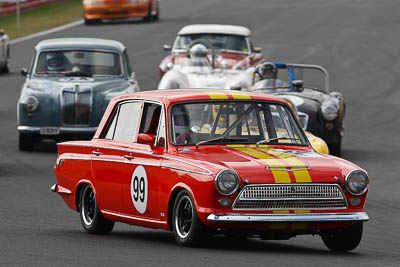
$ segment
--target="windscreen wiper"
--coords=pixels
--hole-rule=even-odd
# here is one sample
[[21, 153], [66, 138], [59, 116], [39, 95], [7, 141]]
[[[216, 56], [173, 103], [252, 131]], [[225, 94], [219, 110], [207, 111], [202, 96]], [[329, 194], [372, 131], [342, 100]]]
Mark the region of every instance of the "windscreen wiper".
[[70, 77], [76, 76], [77, 77], [92, 77], [92, 73], [91, 73], [87, 71], [67, 71], [69, 72], [65, 72], [65, 76]]
[[248, 139], [249, 138], [239, 137], [233, 137], [222, 136], [214, 138], [207, 140], [201, 141], [197, 143], [196, 142], [196, 147], [198, 147], [200, 145], [213, 142], [222, 141], [247, 141]]
[[273, 142], [273, 141], [286, 140], [303, 141], [303, 140], [299, 138], [283, 137], [277, 137], [275, 138], [265, 139], [257, 142], [256, 145], [257, 145]]

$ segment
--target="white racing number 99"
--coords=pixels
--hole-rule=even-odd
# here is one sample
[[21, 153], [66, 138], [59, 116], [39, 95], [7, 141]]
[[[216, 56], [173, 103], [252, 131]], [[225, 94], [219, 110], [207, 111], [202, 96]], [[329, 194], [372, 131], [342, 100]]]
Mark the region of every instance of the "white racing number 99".
[[131, 195], [132, 201], [137, 211], [141, 214], [142, 214], [146, 211], [148, 195], [148, 188], [147, 175], [145, 170], [143, 166], [139, 165], [134, 171], [131, 180]]

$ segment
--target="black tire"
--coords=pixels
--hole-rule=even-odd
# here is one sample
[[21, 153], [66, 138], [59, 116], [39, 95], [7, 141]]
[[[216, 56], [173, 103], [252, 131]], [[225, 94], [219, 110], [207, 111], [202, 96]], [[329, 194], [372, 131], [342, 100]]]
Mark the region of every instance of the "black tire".
[[5, 64], [1, 69], [0, 71], [3, 73], [9, 73], [10, 69], [9, 71], [9, 64], [8, 66], [9, 62], [10, 54], [10, 49], [8, 45], [7, 48], [7, 52]]
[[151, 22], [153, 19], [153, 17], [151, 13], [152, 9], [152, 5], [150, 1], [148, 12], [148, 13], [144, 18], [143, 16], [143, 21], [146, 22]]
[[341, 153], [341, 140], [335, 143], [328, 144], [328, 146], [330, 154], [335, 156], [340, 157]]
[[84, 18], [84, 21], [85, 25], [93, 25], [101, 23], [101, 19], [88, 19]]
[[35, 139], [33, 135], [32, 134], [24, 133], [19, 133], [19, 150], [24, 151], [32, 151], [34, 148]]
[[197, 215], [194, 203], [192, 198], [188, 191], [184, 190], [179, 192], [176, 198], [173, 209], [172, 219], [172, 223], [174, 235], [176, 241], [178, 245], [183, 246], [193, 246], [201, 244], [209, 235], [209, 232], [207, 228], [199, 219]]
[[111, 232], [114, 226], [114, 222], [108, 220], [103, 217], [98, 207], [96, 199], [93, 188], [89, 185], [86, 185], [81, 191], [79, 203], [79, 212], [82, 225], [85, 231], [92, 234], [107, 234]]
[[160, 6], [158, 1], [157, 7], [157, 11], [156, 15], [153, 16], [153, 20], [156, 21], [158, 21], [160, 17], [159, 18], [160, 10]]
[[341, 229], [327, 231], [322, 233], [321, 236], [322, 239], [327, 248], [333, 251], [341, 252], [345, 252], [350, 251], [356, 248], [359, 244], [361, 240], [363, 231], [363, 222], [358, 222], [353, 225], [349, 227]]

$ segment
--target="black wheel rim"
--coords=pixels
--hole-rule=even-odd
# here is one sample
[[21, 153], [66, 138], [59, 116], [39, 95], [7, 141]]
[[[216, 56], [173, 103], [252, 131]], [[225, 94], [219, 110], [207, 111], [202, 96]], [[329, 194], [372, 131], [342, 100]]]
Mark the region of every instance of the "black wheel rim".
[[83, 197], [82, 210], [82, 217], [84, 221], [84, 223], [88, 226], [92, 224], [94, 219], [96, 206], [96, 201], [95, 197], [94, 192], [91, 188], [87, 188], [84, 193]]
[[179, 237], [183, 239], [187, 237], [190, 233], [192, 225], [193, 219], [193, 207], [191, 199], [187, 196], [183, 196], [179, 201], [177, 205], [177, 208], [175, 216], [175, 225], [176, 231]]

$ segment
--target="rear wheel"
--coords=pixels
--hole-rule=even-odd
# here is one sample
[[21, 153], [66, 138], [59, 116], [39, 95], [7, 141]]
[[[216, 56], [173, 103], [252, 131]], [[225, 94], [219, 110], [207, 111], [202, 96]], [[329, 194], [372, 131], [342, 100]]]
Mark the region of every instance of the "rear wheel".
[[151, 0], [149, 5], [148, 12], [148, 13], [143, 19], [144, 22], [151, 22], [153, 20], [152, 11], [152, 7]]
[[19, 150], [24, 151], [32, 151], [34, 148], [34, 144], [35, 140], [33, 135], [32, 134], [24, 133], [19, 133]]
[[153, 20], [156, 21], [158, 21], [159, 20], [160, 8], [159, 2], [158, 1], [157, 8], [157, 13], [153, 16]]
[[96, 234], [106, 234], [111, 232], [114, 226], [114, 222], [108, 220], [103, 217], [98, 207], [94, 191], [90, 185], [86, 185], [82, 190], [80, 196], [80, 217], [82, 225], [85, 231], [89, 233]]
[[356, 248], [359, 244], [361, 240], [363, 231], [363, 222], [358, 222], [353, 225], [349, 227], [341, 229], [333, 230], [326, 231], [321, 234], [322, 239], [327, 248], [333, 251], [344, 252], [352, 250]]
[[178, 194], [174, 204], [173, 213], [173, 228], [174, 236], [178, 245], [185, 246], [194, 246], [200, 244], [208, 234], [208, 229], [199, 219], [196, 212], [193, 200], [188, 191], [184, 190]]

